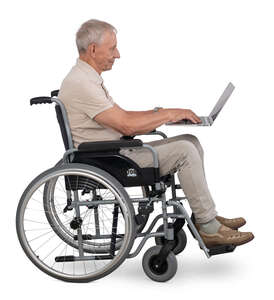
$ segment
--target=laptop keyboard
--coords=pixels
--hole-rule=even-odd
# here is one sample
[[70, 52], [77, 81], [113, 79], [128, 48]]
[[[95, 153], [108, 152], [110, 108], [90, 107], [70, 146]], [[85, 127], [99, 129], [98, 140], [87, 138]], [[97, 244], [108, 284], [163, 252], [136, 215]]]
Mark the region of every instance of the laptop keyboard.
[[196, 124], [189, 120], [185, 119], [180, 121], [181, 124], [192, 125], [206, 126], [210, 123], [209, 122], [207, 117], [198, 117], [201, 119], [201, 123], [198, 123]]
[[210, 121], [208, 117], [198, 117], [201, 119], [201, 123], [193, 123], [192, 121], [185, 119], [175, 122], [169, 122], [165, 124], [167, 125], [172, 125], [181, 124], [185, 125], [200, 126], [210, 126]]

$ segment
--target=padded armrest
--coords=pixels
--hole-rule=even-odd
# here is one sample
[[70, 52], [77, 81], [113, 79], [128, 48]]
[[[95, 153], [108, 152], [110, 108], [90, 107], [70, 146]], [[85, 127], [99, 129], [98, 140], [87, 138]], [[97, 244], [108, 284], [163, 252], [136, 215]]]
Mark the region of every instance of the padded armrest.
[[167, 138], [167, 135], [164, 133], [160, 131], [154, 130], [153, 131], [146, 133], [142, 134], [138, 134], [135, 136], [146, 135], [159, 135], [163, 137], [164, 139]]
[[145, 133], [141, 134], [137, 134], [133, 136], [122, 136], [121, 139], [126, 140], [130, 140], [134, 139], [135, 136], [146, 135], [159, 135], [163, 137], [163, 138], [167, 138], [166, 134], [160, 131], [156, 131], [156, 129], [155, 129], [150, 132]]
[[135, 147], [139, 147], [143, 145], [143, 144], [142, 140], [138, 139], [134, 139], [132, 140], [117, 140], [103, 141], [89, 142], [85, 142], [79, 145], [78, 148], [79, 151], [92, 152], [108, 151], [115, 150], [119, 150], [122, 148]]

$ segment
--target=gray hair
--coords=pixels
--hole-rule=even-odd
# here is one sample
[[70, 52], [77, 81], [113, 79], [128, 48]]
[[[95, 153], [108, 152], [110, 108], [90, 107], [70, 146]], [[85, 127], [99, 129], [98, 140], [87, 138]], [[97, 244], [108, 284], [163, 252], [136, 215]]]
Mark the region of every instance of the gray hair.
[[117, 33], [117, 31], [115, 27], [110, 24], [109, 23], [94, 19], [91, 19], [82, 24], [76, 34], [76, 43], [78, 50], [79, 53], [85, 52], [88, 48], [89, 44], [94, 43], [100, 44], [102, 40], [103, 35], [105, 31], [111, 31], [115, 33]]

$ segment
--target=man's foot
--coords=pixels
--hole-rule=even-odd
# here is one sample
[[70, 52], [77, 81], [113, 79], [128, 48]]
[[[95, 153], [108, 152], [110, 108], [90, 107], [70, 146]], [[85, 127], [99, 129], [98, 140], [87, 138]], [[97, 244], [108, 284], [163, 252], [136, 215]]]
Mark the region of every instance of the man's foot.
[[195, 224], [200, 235], [204, 242], [206, 246], [210, 248], [211, 247], [222, 245], [233, 245], [237, 246], [242, 245], [249, 242], [253, 240], [254, 236], [251, 232], [241, 232], [232, 229], [223, 225], [221, 225], [217, 233], [211, 234], [206, 233], [200, 230], [200, 228], [199, 224]]
[[232, 229], [236, 230], [246, 224], [246, 220], [245, 219], [241, 217], [237, 218], [229, 219], [219, 216], [216, 216], [216, 219], [223, 225]]

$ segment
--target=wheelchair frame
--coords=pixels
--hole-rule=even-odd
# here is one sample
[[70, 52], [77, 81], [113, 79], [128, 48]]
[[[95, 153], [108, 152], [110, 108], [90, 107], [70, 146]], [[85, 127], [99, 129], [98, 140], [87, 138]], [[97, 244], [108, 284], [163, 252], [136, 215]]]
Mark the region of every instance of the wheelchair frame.
[[[196, 228], [184, 207], [182, 203], [179, 204], [178, 201], [183, 200], [188, 198], [184, 197], [176, 197], [176, 188], [181, 189], [180, 187], [175, 185], [174, 175], [170, 175], [172, 176], [172, 199], [165, 203], [165, 198], [161, 198], [155, 197], [151, 199], [147, 198], [139, 199], [139, 201], [150, 200], [148, 201], [155, 202], [162, 201], [163, 205], [163, 213], [155, 217], [150, 226], [145, 233], [141, 233], [137, 234], [137, 237], [144, 237], [135, 252], [129, 255], [128, 258], [132, 258], [138, 255], [147, 240], [152, 237], [165, 237], [166, 240], [174, 240], [174, 233], [168, 227], [168, 218], [182, 219], [186, 219], [190, 230], [193, 235], [198, 241], [201, 248], [205, 254], [209, 258], [213, 253], [213, 251], [210, 255], [210, 250], [206, 247]], [[68, 157], [79, 150], [73, 147], [73, 142], [66, 110], [63, 103], [57, 98], [52, 98], [51, 101], [56, 103], [60, 107], [65, 127], [66, 133], [68, 140], [69, 149], [64, 153], [63, 160], [66, 161], [71, 161], [73, 158]], [[152, 152], [153, 160], [153, 167], [158, 170], [159, 167], [158, 155], [151, 145], [144, 144], [140, 147], [148, 148]], [[151, 233], [152, 229], [160, 218], [163, 218], [164, 228], [164, 233]], [[172, 206], [176, 209], [177, 207], [178, 213], [176, 214], [167, 213], [167, 206]], [[148, 134], [153, 135], [160, 135], [164, 138], [168, 138], [163, 132], [155, 131]], [[161, 187], [160, 183], [156, 183], [156, 191], [161, 191]], [[56, 95], [57, 97], [59, 91], [51, 91], [52, 96]], [[139, 202], [136, 199], [131, 202]], [[78, 205], [87, 205], [82, 203]], [[99, 204], [95, 202], [94, 205]], [[138, 146], [133, 148], [139, 148]]]
[[[73, 165], [75, 159], [79, 153], [94, 153], [91, 155], [92, 161], [96, 161], [96, 157], [100, 162], [100, 157], [110, 157], [114, 155], [116, 160], [128, 165], [129, 167], [133, 165], [135, 170], [141, 177], [145, 177], [144, 181], [152, 176], [154, 180], [148, 180], [146, 197], [140, 198], [129, 199], [131, 203], [143, 204], [143, 215], [138, 213], [133, 221], [137, 226], [142, 225], [146, 216], [145, 224], [140, 231], [136, 233], [130, 249], [126, 258], [133, 258], [139, 254], [148, 239], [154, 237], [161, 247], [157, 254], [157, 267], [165, 265], [176, 246], [175, 239], [182, 230], [186, 220], [189, 229], [193, 237], [197, 240], [200, 247], [208, 258], [214, 255], [231, 252], [236, 248], [233, 245], [221, 246], [208, 249], [205, 245], [194, 224], [194, 214], [190, 217], [183, 205], [182, 200], [188, 199], [185, 197], [177, 197], [176, 190], [181, 189], [180, 185], [175, 184], [174, 174], [167, 175], [167, 178], [161, 179], [159, 175], [159, 164], [157, 152], [149, 144], [144, 144], [139, 140], [134, 140], [133, 137], [125, 137], [120, 141], [113, 141], [113, 144], [106, 142], [91, 142], [81, 144], [78, 149], [74, 148], [73, 142], [66, 110], [64, 104], [57, 98], [59, 90], [51, 92], [51, 97], [38, 97], [30, 99], [30, 104], [56, 103], [55, 108], [63, 139], [66, 150], [60, 163], [67, 166]], [[80, 201], [78, 195], [77, 189], [73, 191], [74, 197], [74, 201], [68, 201], [71, 197], [71, 191], [67, 192], [67, 204], [63, 211], [66, 211], [75, 209], [76, 214], [74, 227], [78, 235], [73, 237], [78, 243], [79, 256], [59, 256], [55, 258], [56, 262], [65, 262], [109, 259], [115, 257], [115, 253], [117, 244], [117, 229], [119, 202], [115, 200], [93, 201]], [[111, 241], [109, 255], [85, 255], [85, 250], [82, 242], [89, 239], [88, 235], [83, 235], [81, 228], [81, 224], [76, 224], [81, 218], [80, 209], [81, 205], [96, 209], [102, 204], [114, 204], [112, 231], [110, 235], [103, 235], [98, 238], [109, 238]], [[143, 169], [138, 167], [132, 160], [118, 153], [121, 148], [140, 148], [142, 147], [146, 148], [151, 152], [153, 159], [153, 167], [145, 173]], [[151, 212], [150, 209], [155, 202], [162, 202], [162, 213], [157, 215], [153, 220], [145, 232], [142, 231]], [[176, 274], [177, 264], [168, 276], [154, 275], [150, 272], [145, 270], [146, 274], [152, 279], [158, 281], [167, 281]], [[17, 230], [20, 242], [26, 252], [22, 239], [18, 221], [21, 209], [19, 204], [17, 214]], [[140, 186], [135, 181], [130, 178], [123, 187]], [[159, 135], [166, 139], [168, 137], [162, 132], [155, 130], [145, 135]], [[142, 238], [135, 251], [130, 253], [133, 244], [138, 237]], [[152, 231], [159, 219], [163, 219], [163, 225], [155, 232]], [[168, 187], [171, 187], [172, 198], [167, 201], [165, 192]], [[173, 213], [167, 213], [167, 207], [173, 207]], [[99, 150], [103, 148], [104, 156]], [[68, 281], [74, 281], [62, 278], [58, 278]], [[114, 174], [110, 174], [119, 181]], [[152, 190], [150, 192], [148, 186], [151, 186]], [[176, 220], [170, 223], [169, 219]], [[123, 235], [119, 235], [119, 237], [123, 239]], [[96, 148], [95, 152], [92, 147]], [[30, 257], [30, 253], [26, 254]]]

